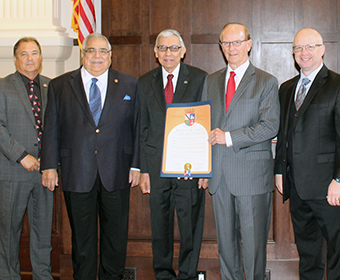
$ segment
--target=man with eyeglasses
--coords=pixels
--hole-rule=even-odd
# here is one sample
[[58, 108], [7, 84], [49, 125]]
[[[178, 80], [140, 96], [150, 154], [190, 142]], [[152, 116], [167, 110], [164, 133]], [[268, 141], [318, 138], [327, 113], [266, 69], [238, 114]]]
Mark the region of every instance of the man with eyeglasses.
[[278, 190], [283, 196], [284, 201], [290, 198], [290, 207], [296, 244], [300, 258], [299, 271], [301, 280], [313, 279], [318, 280], [324, 279], [325, 269], [324, 253], [327, 251], [326, 271], [328, 280], [340, 279], [340, 156], [340, 75], [328, 69], [323, 62], [325, 48], [322, 37], [319, 32], [313, 29], [306, 28], [297, 32], [294, 41], [293, 51], [296, 63], [300, 66], [300, 74], [282, 84], [279, 91], [281, 107], [281, 121], [276, 150], [275, 173], [275, 184]]
[[222, 279], [243, 279], [243, 270], [247, 280], [261, 280], [265, 279], [266, 257], [266, 248], [271, 216], [273, 190], [274, 186], [273, 173], [273, 158], [271, 148], [271, 139], [276, 136], [279, 126], [279, 114], [278, 83], [275, 77], [253, 66], [249, 59], [252, 42], [247, 28], [239, 23], [230, 23], [225, 25], [220, 35], [220, 44], [224, 55], [228, 63], [227, 67], [208, 76], [203, 93], [203, 100], [212, 100], [212, 131], [209, 135], [209, 141], [213, 146], [213, 176], [209, 182], [209, 191], [212, 195], [219, 253], [220, 257], [220, 267]]
[[80, 69], [67, 73], [56, 78], [51, 81], [48, 93], [49, 99], [46, 111], [44, 137], [42, 141], [41, 164], [43, 186], [53, 191], [58, 184], [57, 168], [60, 163], [62, 184], [68, 214], [72, 231], [72, 255], [74, 279], [81, 280], [95, 280], [97, 276], [98, 222], [99, 216], [100, 234], [100, 256], [98, 278], [102, 279], [121, 280], [125, 264], [127, 243], [130, 188], [139, 184], [139, 108], [136, 98], [136, 78], [111, 69], [111, 46], [105, 36], [97, 33], [92, 33], [84, 39], [81, 56], [83, 65]]
[[[137, 91], [141, 109], [141, 174], [140, 187], [143, 194], [150, 194], [151, 224], [152, 232], [153, 267], [156, 279], [165, 279], [169, 280], [180, 279], [197, 279], [197, 269], [202, 237], [204, 216], [206, 180], [201, 179], [187, 180], [172, 178], [160, 178], [165, 121], [166, 103], [175, 103], [195, 102], [200, 101], [204, 82], [207, 73], [200, 69], [188, 65], [181, 62], [186, 52], [185, 46], [182, 38], [176, 30], [167, 29], [158, 34], [154, 49], [155, 55], [161, 66], [143, 75], [138, 82]], [[177, 276], [173, 268], [174, 215], [176, 209], [181, 240], [178, 266], [179, 272]]]

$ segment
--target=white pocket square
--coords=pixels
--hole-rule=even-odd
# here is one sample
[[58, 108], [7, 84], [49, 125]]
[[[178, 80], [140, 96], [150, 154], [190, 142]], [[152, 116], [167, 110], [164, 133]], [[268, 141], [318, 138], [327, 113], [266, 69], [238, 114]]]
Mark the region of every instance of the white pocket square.
[[131, 97], [130, 96], [126, 94], [124, 98], [122, 99], [125, 100], [131, 100]]

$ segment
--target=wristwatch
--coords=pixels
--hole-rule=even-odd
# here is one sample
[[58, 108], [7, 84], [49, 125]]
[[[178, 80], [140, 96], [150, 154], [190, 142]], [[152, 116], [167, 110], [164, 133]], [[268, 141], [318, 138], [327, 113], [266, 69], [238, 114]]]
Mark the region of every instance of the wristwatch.
[[335, 178], [335, 181], [338, 183], [340, 183], [340, 178]]

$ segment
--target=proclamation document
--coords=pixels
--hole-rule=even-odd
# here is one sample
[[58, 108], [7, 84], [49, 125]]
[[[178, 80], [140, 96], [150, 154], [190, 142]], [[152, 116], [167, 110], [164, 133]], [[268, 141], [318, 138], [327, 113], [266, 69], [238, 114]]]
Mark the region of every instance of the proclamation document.
[[161, 177], [183, 177], [204, 178], [212, 176], [212, 150], [211, 146], [208, 142], [208, 136], [211, 130], [211, 101], [203, 101], [205, 102], [183, 103], [179, 103], [167, 104], [164, 137], [162, 165], [161, 168]]

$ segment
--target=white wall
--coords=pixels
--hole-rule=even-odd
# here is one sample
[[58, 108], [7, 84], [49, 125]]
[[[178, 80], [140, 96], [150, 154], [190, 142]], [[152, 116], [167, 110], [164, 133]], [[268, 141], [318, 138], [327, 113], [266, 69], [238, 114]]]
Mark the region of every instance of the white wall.
[[[73, 46], [73, 39], [77, 38], [77, 34], [71, 29], [71, 23], [73, 4], [73, 0], [0, 0], [0, 77], [3, 77], [15, 71], [12, 54], [13, 50], [13, 46], [20, 37], [27, 36], [35, 36], [41, 44], [43, 56], [43, 68], [41, 74], [48, 76], [52, 78], [64, 73], [75, 69], [80, 66], [80, 51], [78, 46]], [[101, 32], [101, 0], [94, 0], [96, 12], [97, 32]]]

